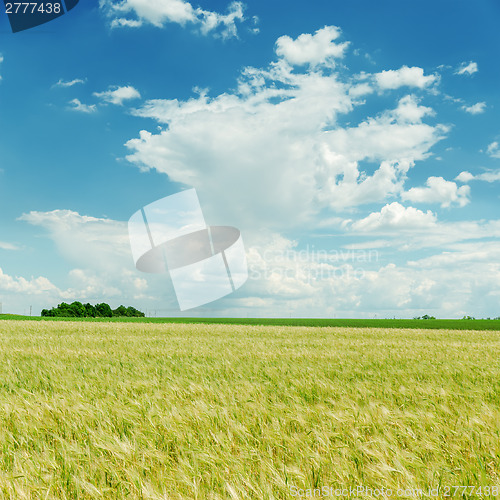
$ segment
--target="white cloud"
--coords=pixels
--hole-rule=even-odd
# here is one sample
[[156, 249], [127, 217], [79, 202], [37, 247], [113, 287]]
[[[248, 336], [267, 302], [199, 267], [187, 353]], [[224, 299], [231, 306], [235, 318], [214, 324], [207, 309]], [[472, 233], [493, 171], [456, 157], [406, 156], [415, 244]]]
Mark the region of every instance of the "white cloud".
[[469, 172], [467, 171], [463, 171], [454, 179], [457, 181], [463, 183], [467, 183], [475, 178], [475, 176]]
[[[318, 31], [303, 38], [283, 39], [276, 44], [277, 60], [265, 68], [244, 68], [234, 90], [211, 96], [204, 90], [185, 100], [151, 99], [134, 111], [135, 115], [156, 120], [163, 127], [159, 132], [154, 124], [127, 142], [130, 160], [143, 170], [154, 169], [169, 176], [171, 180], [196, 187], [208, 222], [234, 225], [242, 230], [252, 275], [242, 291], [214, 305], [214, 309], [246, 314], [248, 307], [258, 306], [261, 316], [280, 310], [300, 315], [369, 314], [380, 310], [409, 316], [423, 308], [437, 308], [444, 314], [456, 315], [471, 302], [456, 288], [456, 272], [438, 264], [425, 272], [399, 258], [397, 265], [386, 256], [384, 261], [361, 264], [352, 261], [310, 260], [304, 263], [285, 253], [298, 247], [283, 235], [269, 234], [268, 229], [286, 231], [292, 225], [348, 237], [329, 239], [340, 248], [351, 242], [351, 252], [378, 248], [379, 253], [426, 248], [426, 254], [444, 255], [445, 247], [472, 238], [485, 238], [500, 235], [499, 221], [451, 223], [438, 222], [436, 215], [426, 208], [405, 207], [393, 198], [414, 199], [420, 203], [441, 203], [444, 207], [468, 202], [469, 188], [437, 177], [428, 179], [426, 186], [404, 192], [407, 175], [416, 164], [430, 156], [433, 146], [447, 134], [448, 128], [427, 119], [436, 115], [422, 97], [383, 94], [384, 111], [349, 122], [351, 110], [363, 111], [361, 99], [382, 100], [376, 88], [397, 89], [404, 86], [431, 91], [438, 76], [425, 74], [420, 67], [359, 77], [335, 71], [328, 49], [336, 38], [319, 43]], [[151, 277], [134, 272], [124, 223], [85, 217], [70, 211], [26, 214], [25, 219], [47, 230], [63, 256], [73, 264], [71, 289], [96, 295], [102, 292], [142, 295], [169, 295], [164, 283], [156, 289]], [[342, 211], [350, 209], [349, 217], [355, 217], [353, 208], [374, 202], [384, 205], [342, 225]], [[474, 276], [464, 273], [464, 289], [474, 289]], [[483, 263], [475, 262], [474, 271], [484, 270]], [[335, 29], [322, 31], [331, 35]], [[360, 241], [365, 234], [370, 241]]]
[[479, 102], [475, 104], [470, 106], [463, 105], [461, 109], [470, 114], [474, 115], [483, 113], [486, 109], [486, 103], [484, 102]]
[[142, 26], [143, 22], [139, 20], [128, 19], [124, 18], [116, 18], [112, 20], [111, 25], [112, 28], [122, 27], [137, 28]]
[[413, 207], [405, 207], [397, 202], [386, 205], [378, 212], [374, 212], [365, 218], [357, 221], [351, 225], [351, 230], [364, 232], [369, 231], [375, 231], [387, 229], [396, 229], [411, 230], [415, 229], [428, 228], [436, 225], [436, 216], [430, 210], [424, 212]]
[[[346, 234], [355, 234], [358, 238], [364, 234], [372, 238], [376, 235], [384, 235], [385, 239], [353, 244], [350, 252], [343, 252], [337, 248], [338, 238], [329, 240], [334, 248], [320, 249], [308, 246], [299, 251], [298, 243], [276, 235], [265, 235], [247, 250], [251, 277], [247, 290], [250, 303], [257, 303], [260, 313], [272, 314], [272, 310], [284, 310], [294, 314], [311, 316], [342, 317], [369, 315], [408, 317], [429, 313], [431, 308], [439, 317], [460, 317], [465, 314], [490, 315], [498, 306], [498, 297], [495, 293], [500, 285], [500, 242], [479, 241], [483, 238], [498, 238], [500, 234], [500, 221], [439, 222], [435, 214], [393, 203], [346, 227]], [[407, 263], [400, 254], [405, 250], [414, 252]], [[398, 263], [391, 261], [394, 249], [398, 251]], [[419, 258], [422, 248], [426, 248], [425, 258]], [[458, 266], [460, 286], [456, 287]]]
[[473, 180], [477, 180], [484, 181], [490, 183], [500, 180], [500, 170], [490, 171], [486, 171], [482, 173], [474, 175], [467, 171], [462, 172], [454, 179], [463, 183], [467, 183]]
[[[500, 283], [500, 242], [460, 243], [447, 250], [438, 250], [429, 257], [396, 264], [389, 260], [382, 244], [379, 250], [354, 249], [339, 260], [339, 251], [335, 249], [298, 249], [297, 243], [275, 235], [268, 235], [264, 240], [249, 248], [247, 254], [250, 270], [250, 279], [246, 290], [249, 296], [244, 299], [233, 299], [232, 305], [240, 304], [244, 307], [258, 307], [259, 314], [265, 315], [277, 310], [283, 310], [298, 316], [346, 317], [379, 315], [379, 317], [409, 317], [430, 313], [443, 317], [460, 317], [466, 314], [490, 316], [498, 308], [498, 295], [494, 295]], [[446, 225], [431, 222], [427, 225], [423, 224], [419, 231], [419, 238], [424, 238], [426, 233], [446, 230]], [[402, 232], [401, 225], [397, 224], [392, 230], [394, 234], [393, 246], [416, 230], [412, 228]], [[467, 238], [462, 227], [453, 229], [463, 237]], [[460, 286], [457, 286], [457, 266], [460, 266]], [[417, 218], [422, 217], [425, 221], [426, 214], [421, 213]]]
[[407, 200], [419, 203], [440, 203], [442, 207], [448, 207], [453, 204], [463, 207], [469, 203], [470, 186], [460, 186], [459, 188], [455, 182], [448, 181], [441, 177], [436, 177], [432, 176], [427, 179], [426, 183], [426, 187], [420, 187], [412, 188], [401, 195], [403, 200]]
[[130, 258], [130, 253], [126, 223], [113, 220], [82, 215], [70, 210], [55, 210], [48, 212], [33, 211], [22, 215], [18, 219], [47, 230], [56, 244], [59, 250], [69, 261], [78, 266], [104, 270], [119, 267]]
[[100, 92], [95, 92], [93, 95], [101, 99], [105, 102], [121, 106], [126, 101], [140, 98], [141, 96], [139, 92], [135, 88], [131, 86], [115, 86], [106, 91]]
[[292, 65], [301, 65], [308, 64], [312, 66], [316, 66], [322, 64], [334, 65], [334, 60], [344, 57], [345, 51], [349, 44], [348, 42], [337, 44], [333, 42], [341, 35], [341, 30], [335, 26], [327, 26], [316, 31], [315, 34], [302, 34], [295, 40], [286, 35], [279, 38], [276, 43], [276, 54]]
[[[175, 23], [183, 26], [190, 24], [199, 27], [201, 32], [205, 34], [212, 32], [224, 38], [237, 36], [237, 27], [236, 22], [244, 22], [244, 4], [236, 0], [229, 5], [225, 14], [193, 7], [187, 0], [125, 0], [118, 2], [111, 0], [100, 0], [100, 6], [103, 11], [111, 20], [111, 27], [126, 27], [137, 28], [145, 24], [151, 24], [157, 27], [162, 27], [167, 23]], [[136, 18], [124, 17], [130, 15]]]
[[393, 242], [389, 239], [379, 239], [377, 240], [371, 240], [355, 243], [350, 243], [342, 246], [344, 248], [350, 250], [374, 250], [381, 249], [389, 247], [393, 247]]
[[67, 276], [67, 288], [54, 296], [47, 296], [40, 307], [46, 307], [59, 298], [84, 301], [94, 303], [104, 301], [117, 306], [122, 303], [131, 304], [139, 308], [152, 307], [168, 310], [168, 314], [175, 314], [178, 310], [175, 294], [169, 285], [165, 274], [154, 275], [142, 273], [136, 270], [131, 252], [126, 222], [84, 215], [70, 210], [59, 209], [48, 212], [33, 211], [22, 215], [19, 219], [44, 230], [55, 244], [56, 250], [63, 260], [72, 267]]
[[153, 119], [169, 126], [157, 134], [143, 129], [138, 137], [127, 142], [130, 153], [127, 158], [143, 170], [154, 169], [168, 175], [171, 180], [193, 186], [204, 199], [212, 200], [206, 210], [217, 220], [224, 220], [229, 216], [237, 227], [256, 228], [263, 224], [272, 227], [287, 227], [312, 221], [317, 213], [324, 209], [340, 210], [366, 203], [381, 202], [402, 191], [406, 175], [415, 162], [427, 158], [433, 145], [447, 135], [448, 127], [423, 123], [425, 118], [434, 114], [433, 109], [421, 105], [414, 96], [402, 97], [394, 109], [389, 109], [356, 125], [345, 127], [339, 126], [339, 118], [362, 104], [353, 97], [351, 90], [359, 85], [359, 80], [344, 78], [330, 66], [294, 68], [281, 56], [266, 69], [245, 68], [239, 77], [237, 90], [210, 97], [203, 91], [187, 101], [157, 99], [148, 101], [132, 114]]
[[13, 277], [4, 273], [0, 267], [0, 291], [11, 293], [18, 293], [30, 295], [37, 295], [49, 292], [56, 292], [56, 295], [60, 293], [56, 286], [51, 283], [47, 278], [43, 277], [32, 278], [28, 280], [23, 277]]
[[13, 244], [6, 242], [0, 241], [0, 249], [5, 250], [18, 250], [19, 248], [19, 247]]
[[466, 63], [468, 62], [462, 62], [455, 72], [455, 74], [462, 75], [469, 75], [469, 76], [477, 72], [478, 72], [478, 66], [476, 62], [472, 62]]
[[411, 123], [420, 123], [425, 116], [434, 116], [435, 112], [432, 108], [419, 105], [419, 101], [416, 97], [409, 95], [400, 99], [397, 109], [394, 110], [393, 115], [396, 120], [400, 122]]
[[487, 154], [492, 157], [495, 158], [500, 158], [500, 147], [498, 142], [496, 141], [495, 141], [488, 145], [487, 150]]
[[[472, 312], [477, 316], [482, 309], [492, 311], [499, 297], [489, 294], [500, 285], [499, 243], [452, 244], [453, 241], [473, 240], [500, 236], [500, 221], [438, 223], [434, 214], [393, 203], [346, 228], [348, 232], [371, 235], [383, 232], [393, 238], [361, 248], [344, 251], [338, 248], [338, 242], [332, 241], [333, 248], [298, 250], [298, 243], [278, 234], [257, 232], [245, 239], [250, 273], [250, 278], [242, 291], [214, 304], [204, 312], [211, 315], [244, 314], [256, 307], [262, 316], [281, 310], [296, 316], [347, 316], [372, 315], [409, 317], [429, 313], [429, 307], [443, 316], [456, 317]], [[0, 292], [6, 290], [5, 306], [12, 302], [13, 293], [19, 294], [18, 302], [25, 307], [27, 290], [39, 297], [40, 307], [49, 307], [63, 300], [107, 301], [112, 304], [131, 303], [140, 308], [142, 304], [174, 314], [178, 311], [172, 291], [166, 285], [164, 276], [157, 277], [134, 271], [126, 236], [126, 223], [86, 216], [67, 210], [56, 210], [51, 212], [33, 212], [21, 218], [47, 230], [63, 257], [78, 264], [69, 273], [71, 287], [62, 291], [44, 279], [28, 280], [0, 277]], [[388, 260], [384, 249], [400, 246], [413, 239], [416, 247], [440, 247], [437, 251], [424, 259], [396, 264]], [[456, 266], [460, 263], [467, 264], [460, 274], [461, 286], [456, 286]], [[445, 243], [450, 249], [442, 250]]]
[[439, 79], [437, 75], [430, 75], [424, 76], [424, 70], [419, 67], [412, 67], [404, 66], [397, 70], [389, 70], [383, 71], [374, 75], [375, 81], [379, 88], [383, 90], [392, 89], [396, 89], [404, 86], [415, 87], [423, 89], [437, 82]]
[[427, 268], [432, 267], [455, 266], [475, 262], [482, 262], [486, 263], [491, 262], [500, 262], [500, 242], [468, 242], [455, 244], [449, 249], [440, 253], [413, 261], [407, 263], [412, 266], [417, 266]]
[[350, 218], [339, 225], [346, 231], [345, 235], [352, 234], [358, 237], [365, 235], [371, 239], [376, 236], [384, 237], [384, 240], [380, 240], [380, 245], [372, 246], [367, 246], [369, 242], [356, 243], [352, 248], [369, 248], [390, 247], [399, 251], [415, 251], [425, 248], [440, 251], [461, 242], [470, 241], [479, 241], [483, 239], [500, 238], [500, 220], [458, 221], [438, 221], [437, 216], [429, 210], [425, 212], [411, 207], [406, 208], [396, 202], [385, 206], [379, 211], [374, 212], [362, 219], [353, 222]]
[[138, 17], [139, 26], [146, 22], [161, 28], [166, 22], [172, 22], [184, 25], [188, 22], [195, 22], [195, 12], [191, 4], [183, 0], [127, 0], [120, 2], [114, 2], [110, 0], [100, 0], [100, 6], [114, 22], [122, 19], [117, 16], [133, 13]]
[[211, 11], [206, 11], [199, 8], [196, 11], [197, 17], [201, 25], [201, 29], [202, 33], [207, 34], [213, 32], [217, 33], [219, 28], [222, 38], [226, 38], [237, 37], [237, 27], [236, 22], [244, 22], [244, 3], [237, 1], [233, 1], [228, 7], [227, 14], [222, 14]]
[[[315, 175], [319, 191], [316, 195], [318, 200], [335, 209], [343, 209], [367, 203], [380, 202], [392, 195], [396, 195], [401, 192], [408, 172], [415, 162], [427, 158], [429, 150], [434, 144], [443, 138], [448, 129], [440, 125], [433, 127], [421, 122], [425, 116], [434, 114], [433, 109], [417, 105], [417, 100], [409, 95], [400, 100], [396, 109], [387, 111], [375, 118], [371, 118], [355, 127], [349, 128], [339, 128], [324, 134], [321, 149], [322, 154], [321, 161], [317, 161], [317, 171]], [[380, 162], [378, 167], [371, 176], [359, 169], [360, 161]]]
[[61, 87], [66, 88], [71, 87], [78, 84], [82, 84], [86, 83], [86, 80], [76, 78], [72, 80], [66, 81], [59, 79], [60, 80], [53, 85], [56, 87]]
[[75, 98], [68, 103], [71, 105], [68, 109], [75, 111], [86, 113], [92, 113], [96, 111], [96, 105], [94, 104], [90, 105], [84, 104], [78, 99]]

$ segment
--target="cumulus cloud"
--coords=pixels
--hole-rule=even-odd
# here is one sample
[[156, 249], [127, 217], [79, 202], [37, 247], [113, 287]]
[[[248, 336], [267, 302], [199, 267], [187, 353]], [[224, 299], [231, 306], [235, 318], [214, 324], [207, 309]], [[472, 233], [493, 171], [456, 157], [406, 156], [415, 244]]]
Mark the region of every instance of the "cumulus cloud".
[[[171, 180], [193, 186], [207, 202], [207, 212], [217, 220], [231, 219], [238, 227], [256, 228], [263, 224], [270, 227], [288, 227], [312, 222], [317, 214], [326, 209], [344, 210], [366, 203], [381, 202], [401, 192], [408, 172], [416, 162], [427, 158], [433, 145], [446, 136], [448, 128], [441, 124], [432, 125], [425, 123], [425, 118], [434, 115], [432, 108], [421, 105], [416, 97], [409, 95], [399, 100], [395, 107], [348, 126], [340, 126], [340, 119], [363, 103], [350, 91], [359, 86], [359, 80], [343, 77], [329, 64], [312, 65], [325, 60], [325, 52], [313, 57], [305, 48], [318, 43], [318, 34], [337, 34], [337, 27], [327, 27], [304, 39], [292, 40], [303, 60], [312, 63], [304, 67], [293, 67], [288, 59], [294, 51], [283, 51], [284, 44], [277, 46], [277, 60], [266, 68], [245, 68], [240, 75], [236, 90], [211, 97], [204, 91], [185, 101], [160, 99], [150, 100], [132, 114], [151, 118], [167, 126], [159, 132], [143, 130], [126, 144], [130, 152], [127, 158], [143, 170], [154, 169], [168, 175]], [[362, 91], [370, 95], [369, 87]]]
[[122, 267], [129, 261], [130, 255], [126, 223], [103, 218], [99, 218], [83, 215], [70, 210], [58, 210], [46, 212], [31, 211], [20, 216], [19, 220], [27, 222], [31, 225], [41, 227], [48, 231], [60, 251], [67, 260], [78, 266], [104, 270]]
[[70, 106], [67, 108], [71, 110], [88, 114], [96, 112], [96, 106], [95, 104], [89, 105], [82, 103], [79, 99], [75, 98], [69, 102]]
[[484, 102], [479, 102], [470, 106], [463, 105], [461, 109], [468, 113], [474, 115], [483, 113], [486, 109], [486, 103]]
[[427, 155], [430, 147], [443, 138], [448, 131], [447, 127], [442, 125], [432, 126], [422, 123], [422, 119], [426, 116], [435, 114], [431, 108], [420, 106], [413, 97], [408, 96], [401, 99], [394, 110], [388, 110], [373, 118], [369, 118], [355, 127], [339, 128], [326, 133], [325, 136], [333, 150], [338, 154], [342, 154], [359, 161], [364, 160], [380, 160], [399, 161], [406, 159], [413, 161], [424, 159]]
[[301, 34], [295, 40], [286, 35], [279, 38], [276, 43], [276, 54], [292, 65], [307, 65], [315, 66], [322, 64], [334, 65], [334, 60], [344, 57], [345, 51], [349, 44], [348, 42], [338, 44], [333, 42], [341, 36], [341, 30], [335, 26], [327, 26], [318, 30], [313, 34]]
[[475, 178], [475, 176], [469, 172], [467, 171], [463, 171], [454, 179], [457, 181], [463, 183], [467, 183]]
[[469, 76], [477, 72], [478, 72], [478, 66], [476, 62], [470, 61], [472, 62], [466, 63], [468, 62], [462, 62], [455, 72], [455, 74], [460, 75], [465, 75]]
[[495, 158], [500, 158], [500, 147], [499, 142], [495, 141], [488, 145], [487, 149], [487, 153], [490, 157]]
[[[276, 43], [276, 60], [265, 68], [244, 68], [233, 90], [210, 96], [208, 91], [199, 90], [189, 99], [152, 99], [132, 110], [134, 115], [154, 119], [157, 123], [127, 142], [128, 159], [142, 170], [155, 169], [177, 182], [196, 187], [208, 222], [237, 225], [243, 232], [251, 278], [242, 290], [213, 305], [217, 310], [231, 311], [231, 315], [245, 314], [256, 306], [261, 316], [285, 309], [296, 315], [381, 314], [420, 315], [414, 311], [434, 307], [446, 314], [458, 314], [466, 301], [457, 306], [456, 273], [437, 264], [424, 272], [400, 257], [398, 265], [385, 255], [394, 248], [403, 251], [425, 248], [439, 257], [456, 242], [500, 235], [499, 221], [442, 223], [432, 211], [405, 205], [393, 199], [461, 206], [468, 201], [469, 189], [439, 177], [429, 178], [425, 186], [405, 191], [405, 183], [412, 168], [431, 155], [433, 146], [448, 134], [448, 127], [436, 123], [434, 110], [426, 104], [424, 91], [431, 91], [439, 77], [425, 74], [422, 68], [404, 68], [370, 75], [349, 75], [335, 70], [335, 63], [345, 54], [346, 43], [339, 43], [340, 29], [327, 27], [296, 38], [282, 37]], [[103, 291], [139, 296], [169, 294], [164, 282], [156, 289], [151, 277], [134, 272], [124, 223], [85, 216], [69, 211], [27, 213], [22, 219], [46, 230], [74, 269], [70, 273], [72, 288], [94, 296]], [[361, 241], [339, 261], [337, 249], [346, 243], [346, 239], [337, 239], [324, 257], [297, 258], [298, 244], [284, 236], [287, 230], [296, 227], [332, 232], [362, 240], [364, 235], [371, 241]], [[364, 100], [382, 98], [375, 90], [384, 90], [384, 111], [362, 115]], [[379, 248], [381, 260], [356, 262], [356, 251], [368, 251]], [[382, 204], [354, 221], [344, 219], [355, 216], [366, 204]], [[409, 87], [407, 96], [396, 92], [390, 105], [391, 90]], [[477, 258], [471, 255], [474, 271], [485, 270]], [[474, 273], [464, 275], [465, 285], [473, 288]], [[356, 109], [355, 119], [348, 115]]]
[[115, 86], [106, 91], [100, 92], [95, 92], [93, 95], [99, 98], [105, 102], [110, 103], [116, 105], [123, 105], [125, 101], [127, 101], [140, 98], [141, 96], [139, 92], [134, 87], [130, 86]]
[[467, 183], [473, 180], [477, 180], [484, 181], [490, 183], [500, 180], [500, 170], [496, 170], [494, 171], [486, 171], [479, 174], [474, 175], [467, 171], [463, 171], [454, 179], [462, 183]]
[[402, 199], [420, 203], [440, 203], [442, 207], [448, 207], [454, 204], [463, 207], [469, 203], [470, 186], [460, 186], [459, 188], [455, 182], [448, 181], [441, 177], [436, 177], [432, 176], [427, 179], [426, 183], [426, 187], [416, 187], [402, 193]]
[[430, 210], [424, 212], [413, 207], [405, 207], [397, 202], [393, 202], [384, 206], [379, 212], [374, 212], [365, 218], [357, 221], [351, 225], [351, 229], [364, 232], [369, 231], [374, 231], [386, 229], [396, 229], [411, 230], [415, 229], [428, 228], [436, 225], [436, 216]]
[[[361, 219], [355, 221], [348, 219], [339, 225], [349, 234], [354, 234], [358, 237], [365, 236], [370, 239], [349, 245], [350, 248], [360, 249], [381, 248], [389, 248], [396, 249], [400, 252], [413, 251], [425, 248], [440, 252], [447, 248], [452, 248], [457, 244], [469, 241], [474, 241], [478, 242], [483, 239], [500, 238], [500, 219], [473, 221], [439, 221], [437, 215], [428, 210], [424, 212], [413, 207], [405, 207], [396, 202], [383, 206], [380, 211], [376, 211]], [[372, 240], [377, 236], [381, 236], [385, 239]]]
[[151, 24], [160, 28], [169, 23], [174, 23], [184, 26], [189, 25], [198, 26], [203, 34], [214, 33], [224, 38], [237, 36], [237, 22], [244, 22], [244, 4], [236, 0], [229, 5], [225, 14], [193, 7], [187, 0], [123, 0], [119, 2], [111, 0], [100, 0], [100, 8], [111, 21], [111, 27], [122, 27], [137, 28], [145, 24]]
[[425, 116], [434, 116], [435, 112], [432, 108], [419, 105], [419, 99], [411, 95], [407, 95], [398, 102], [398, 107], [394, 110], [393, 115], [396, 120], [400, 122], [413, 123], [420, 123]]
[[47, 292], [53, 292], [60, 293], [56, 286], [51, 283], [47, 278], [43, 277], [32, 278], [28, 280], [23, 277], [13, 277], [7, 274], [0, 268], [0, 291], [3, 291], [11, 293], [18, 293], [32, 295], [43, 294]]
[[[396, 263], [382, 250], [355, 250], [343, 253], [335, 249], [299, 249], [297, 242], [275, 235], [267, 236], [265, 244], [260, 243], [250, 247], [247, 254], [250, 270], [250, 277], [245, 298], [231, 300], [232, 306], [257, 307], [260, 314], [271, 314], [277, 310], [285, 310], [294, 315], [333, 317], [359, 316], [360, 312], [366, 316], [386, 316], [410, 317], [435, 311], [442, 317], [460, 317], [466, 314], [489, 315], [497, 306], [498, 296], [490, 290], [497, 290], [500, 282], [500, 242], [455, 243], [436, 250], [429, 256]], [[422, 212], [407, 211], [405, 216], [423, 223], [417, 231], [419, 240], [425, 239], [426, 234], [447, 232], [448, 224], [441, 224]], [[449, 228], [459, 240], [472, 239], [491, 230], [494, 223], [498, 235], [498, 220], [486, 224], [472, 223], [471, 230], [475, 227], [470, 236], [464, 232], [465, 226]], [[394, 231], [393, 245], [398, 245], [415, 231], [415, 227], [403, 230], [404, 224], [380, 225], [378, 231]], [[460, 265], [460, 287], [456, 286], [458, 265]]]
[[424, 75], [424, 70], [419, 67], [412, 67], [404, 66], [397, 70], [385, 70], [374, 75], [374, 78], [377, 85], [381, 90], [391, 90], [406, 86], [411, 87], [415, 87], [421, 89], [428, 87], [437, 82], [439, 79], [437, 75]]
[[39, 314], [40, 310], [51, 304], [55, 305], [63, 300], [69, 299], [73, 296], [70, 290], [63, 290], [59, 288], [46, 277], [42, 276], [32, 277], [14, 276], [6, 272], [4, 269], [0, 268], [0, 301], [4, 313], [28, 314], [32, 305], [33, 314]]
[[[260, 316], [271, 315], [277, 310], [284, 310], [294, 315], [322, 316], [331, 317], [338, 315], [351, 316], [381, 314], [410, 317], [423, 308], [427, 314], [430, 307], [450, 317], [478, 311], [482, 308], [491, 308], [496, 297], [475, 293], [491, 289], [492, 280], [500, 280], [500, 265], [496, 264], [500, 245], [485, 247], [483, 243], [449, 245], [453, 242], [500, 235], [500, 221], [439, 223], [433, 214], [392, 203], [358, 222], [365, 221], [346, 230], [362, 234], [393, 233], [392, 247], [414, 238], [415, 246], [440, 247], [428, 258], [395, 264], [382, 251], [364, 250], [341, 251], [334, 241], [331, 248], [300, 250], [297, 242], [275, 233], [259, 232], [247, 248], [249, 279], [243, 290], [224, 299], [205, 312], [209, 314], [243, 314], [257, 307]], [[47, 230], [64, 256], [81, 264], [69, 271], [71, 287], [63, 291], [42, 280], [34, 280], [36, 287], [18, 279], [0, 277], [0, 288], [22, 294], [29, 287], [42, 298], [42, 306], [62, 300], [106, 300], [117, 305], [130, 299], [139, 307], [144, 299], [150, 307], [159, 307], [171, 314], [177, 311], [175, 299], [164, 278], [155, 282], [151, 277], [131, 270], [132, 264], [114, 267], [112, 274], [105, 271], [116, 247], [119, 260], [126, 243], [113, 232], [122, 233], [125, 224], [117, 221], [81, 215], [65, 209], [49, 212], [33, 212], [21, 218]], [[461, 287], [456, 287], [456, 266], [457, 262], [467, 262], [466, 269], [461, 274]], [[61, 238], [66, 238], [69, 249], [61, 245]], [[92, 248], [99, 240], [99, 252]], [[86, 261], [89, 250], [93, 255]]]
[[129, 241], [127, 222], [85, 215], [66, 209], [59, 209], [47, 212], [33, 211], [22, 215], [19, 220], [26, 222], [39, 229], [51, 239], [63, 261], [71, 267], [65, 279], [66, 288], [46, 298], [43, 307], [61, 298], [65, 300], [84, 300], [93, 303], [105, 301], [116, 307], [121, 304], [132, 304], [140, 309], [153, 308], [163, 311], [163, 315], [174, 315], [179, 312], [174, 291], [167, 274], [148, 274], [139, 272], [135, 268]]

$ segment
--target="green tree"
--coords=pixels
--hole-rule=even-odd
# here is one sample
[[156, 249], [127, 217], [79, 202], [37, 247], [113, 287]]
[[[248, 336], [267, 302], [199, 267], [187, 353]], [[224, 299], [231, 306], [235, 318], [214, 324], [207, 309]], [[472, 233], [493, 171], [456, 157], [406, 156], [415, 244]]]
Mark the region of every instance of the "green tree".
[[122, 317], [130, 316], [130, 315], [127, 308], [125, 306], [121, 305], [119, 307], [114, 310], [113, 311], [113, 316]]
[[74, 301], [70, 306], [71, 315], [75, 317], [84, 317], [86, 316], [86, 312], [85, 308], [82, 303], [78, 301]]
[[113, 316], [113, 312], [111, 308], [108, 304], [104, 303], [100, 303], [95, 306], [97, 314], [97, 316], [102, 317], [111, 317]]
[[95, 318], [97, 314], [97, 312], [95, 306], [91, 305], [90, 303], [86, 303], [84, 306], [85, 310], [85, 316], [87, 317], [91, 317]]
[[127, 315], [131, 317], [145, 317], [145, 314], [142, 312], [131, 306], [130, 305], [127, 309], [128, 313]]
[[113, 311], [107, 303], [101, 303], [94, 306], [89, 303], [83, 305], [80, 301], [75, 301], [70, 304], [63, 302], [56, 307], [49, 310], [44, 308], [41, 313], [41, 317], [111, 317], [115, 316], [120, 317], [145, 317], [144, 313], [131, 306], [127, 307], [121, 305]]

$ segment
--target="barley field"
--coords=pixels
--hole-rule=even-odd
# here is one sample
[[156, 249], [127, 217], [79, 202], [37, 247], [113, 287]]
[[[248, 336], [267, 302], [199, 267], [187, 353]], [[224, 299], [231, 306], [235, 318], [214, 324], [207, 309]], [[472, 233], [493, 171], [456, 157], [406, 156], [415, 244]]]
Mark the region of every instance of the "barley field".
[[[315, 497], [346, 498], [444, 498], [447, 490], [457, 498], [484, 498], [496, 496], [500, 482], [500, 333], [492, 331], [471, 331], [190, 324], [11, 321], [0, 321], [0, 499], [279, 499]], [[445, 490], [460, 485], [471, 489]]]

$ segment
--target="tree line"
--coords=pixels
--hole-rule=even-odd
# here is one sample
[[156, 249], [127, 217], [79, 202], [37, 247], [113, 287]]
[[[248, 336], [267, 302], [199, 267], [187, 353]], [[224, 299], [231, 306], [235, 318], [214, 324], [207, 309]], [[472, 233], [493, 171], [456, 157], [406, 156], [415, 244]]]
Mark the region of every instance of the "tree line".
[[70, 304], [63, 302], [56, 307], [51, 308], [50, 310], [44, 308], [41, 312], [41, 317], [90, 317], [94, 318], [99, 317], [145, 317], [144, 313], [131, 306], [127, 307], [121, 305], [114, 310], [106, 303], [102, 303], [95, 305], [95, 306], [89, 303], [83, 304], [80, 302], [76, 301]]

